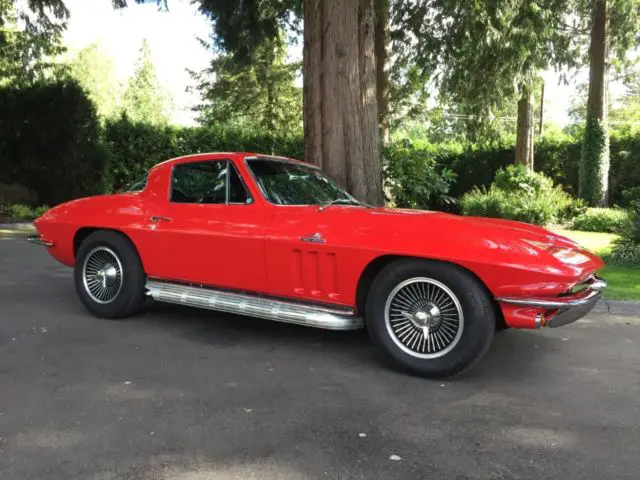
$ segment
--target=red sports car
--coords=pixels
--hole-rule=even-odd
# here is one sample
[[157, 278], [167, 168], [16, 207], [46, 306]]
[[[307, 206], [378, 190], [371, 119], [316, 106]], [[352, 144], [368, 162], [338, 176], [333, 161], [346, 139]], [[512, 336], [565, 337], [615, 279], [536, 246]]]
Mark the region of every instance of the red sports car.
[[396, 362], [415, 373], [430, 377], [452, 376], [468, 368], [487, 351], [496, 330], [508, 327], [529, 329], [563, 326], [586, 315], [598, 300], [607, 284], [594, 274], [604, 263], [596, 256], [571, 241], [542, 228], [518, 222], [460, 216], [435, 212], [371, 207], [357, 200], [311, 165], [292, 159], [244, 153], [213, 153], [181, 157], [155, 165], [143, 179], [123, 192], [75, 200], [55, 207], [35, 222], [38, 233], [29, 240], [46, 247], [55, 260], [74, 268], [77, 293], [89, 312], [103, 318], [119, 318], [133, 315], [144, 306], [144, 298], [332, 330], [367, 329], [373, 341]]

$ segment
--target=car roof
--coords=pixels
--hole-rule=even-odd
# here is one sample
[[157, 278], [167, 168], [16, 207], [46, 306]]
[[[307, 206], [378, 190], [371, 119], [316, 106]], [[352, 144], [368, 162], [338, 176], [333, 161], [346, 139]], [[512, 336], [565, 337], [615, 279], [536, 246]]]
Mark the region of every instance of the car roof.
[[211, 152], [209, 153], [201, 153], [186, 155], [169, 159], [158, 163], [152, 167], [152, 170], [158, 167], [176, 163], [184, 163], [216, 159], [227, 156], [240, 156], [246, 159], [259, 159], [284, 162], [290, 162], [314, 168], [318, 168], [317, 166], [300, 160], [282, 156], [245, 152]]

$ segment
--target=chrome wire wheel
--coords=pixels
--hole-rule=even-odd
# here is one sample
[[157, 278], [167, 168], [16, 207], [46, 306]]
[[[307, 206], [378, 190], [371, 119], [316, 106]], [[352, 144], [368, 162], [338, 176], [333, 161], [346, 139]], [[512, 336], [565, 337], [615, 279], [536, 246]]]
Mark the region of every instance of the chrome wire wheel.
[[121, 290], [123, 281], [123, 268], [120, 260], [113, 250], [106, 247], [101, 246], [93, 249], [86, 256], [83, 264], [82, 275], [83, 282], [86, 292], [93, 301], [100, 304], [106, 304], [110, 303], [116, 299]]
[[457, 297], [446, 285], [436, 280], [425, 277], [417, 277], [405, 280], [396, 286], [388, 296], [385, 306], [385, 321], [388, 332], [395, 344], [406, 353], [414, 357], [424, 359], [434, 359], [445, 355], [457, 345], [462, 335], [464, 324], [464, 317], [461, 305]]

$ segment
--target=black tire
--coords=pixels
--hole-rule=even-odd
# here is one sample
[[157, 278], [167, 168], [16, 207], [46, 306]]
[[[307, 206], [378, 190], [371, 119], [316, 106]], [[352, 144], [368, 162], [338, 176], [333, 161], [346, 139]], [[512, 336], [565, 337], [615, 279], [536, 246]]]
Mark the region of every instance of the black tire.
[[[491, 344], [496, 328], [496, 312], [494, 303], [483, 285], [472, 275], [459, 267], [441, 262], [412, 259], [401, 259], [388, 264], [376, 277], [367, 296], [365, 316], [370, 337], [393, 361], [414, 374], [432, 378], [450, 377], [464, 372], [485, 354]], [[447, 294], [449, 300], [439, 300], [445, 305], [442, 313], [436, 310], [437, 319], [445, 315], [453, 315], [458, 321], [451, 330], [449, 346], [437, 352], [429, 353], [427, 340], [438, 330], [438, 320], [429, 319], [430, 336], [424, 335], [423, 324], [417, 324], [417, 313], [410, 314], [411, 306], [407, 307], [407, 312], [395, 313], [393, 298], [401, 298], [398, 294], [390, 297], [397, 287], [401, 293], [405, 282], [415, 282], [416, 288], [424, 287], [423, 291], [428, 293], [427, 286], [434, 292], [443, 285], [455, 298]], [[411, 350], [411, 345], [404, 345], [402, 338], [406, 329], [415, 329], [417, 346], [424, 350]], [[390, 305], [389, 324], [386, 319], [387, 301]], [[419, 320], [427, 322], [423, 315]], [[394, 327], [400, 333], [394, 334]], [[435, 294], [425, 293], [425, 297]], [[414, 338], [412, 332], [408, 338]], [[403, 340], [410, 343], [414, 340]], [[426, 310], [421, 307], [416, 310]]]
[[[117, 319], [134, 315], [142, 309], [145, 299], [145, 274], [137, 251], [131, 241], [123, 235], [112, 231], [101, 230], [92, 233], [83, 241], [77, 253], [74, 271], [74, 276], [77, 293], [85, 307], [94, 315], [102, 318]], [[94, 295], [85, 280], [84, 273], [86, 261], [88, 266], [91, 260], [88, 256], [101, 260], [106, 257], [107, 265], [115, 264], [116, 272], [116, 277], [105, 298], [106, 302], [98, 300], [98, 295]], [[117, 269], [121, 270], [118, 284]]]

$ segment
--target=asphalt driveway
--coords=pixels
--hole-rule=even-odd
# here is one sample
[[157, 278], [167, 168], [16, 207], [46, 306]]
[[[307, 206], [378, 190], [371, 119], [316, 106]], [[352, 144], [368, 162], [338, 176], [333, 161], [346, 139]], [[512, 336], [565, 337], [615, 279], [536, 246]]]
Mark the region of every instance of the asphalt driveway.
[[97, 479], [368, 479], [637, 479], [640, 468], [640, 319], [598, 314], [562, 329], [532, 332], [509, 331], [499, 334], [486, 358], [468, 373], [452, 382], [429, 381], [405, 375], [382, 362], [363, 333], [328, 332], [182, 308], [151, 304], [146, 314], [124, 321], [98, 320], [85, 312], [76, 297], [70, 270], [54, 262], [43, 249], [16, 239], [0, 239], [0, 479]]

